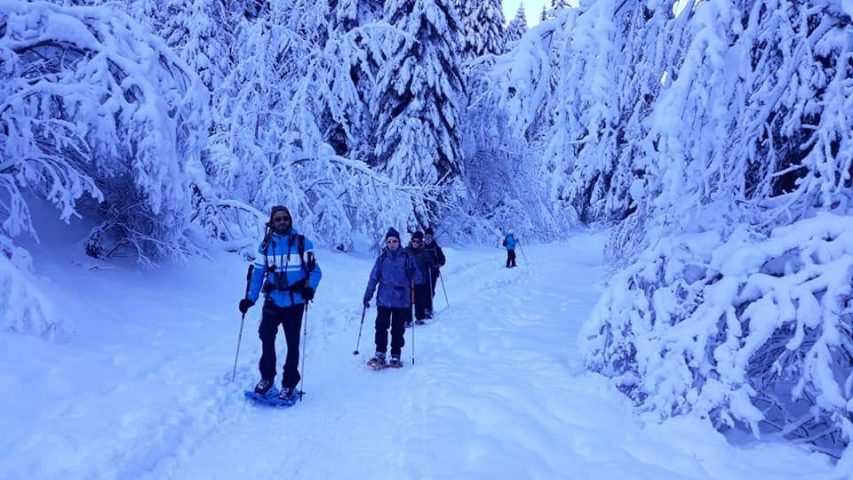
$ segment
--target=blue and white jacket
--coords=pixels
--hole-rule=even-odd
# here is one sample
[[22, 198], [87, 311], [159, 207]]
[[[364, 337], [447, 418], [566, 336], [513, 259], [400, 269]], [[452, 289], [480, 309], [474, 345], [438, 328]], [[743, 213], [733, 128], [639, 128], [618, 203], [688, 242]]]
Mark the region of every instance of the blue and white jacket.
[[[246, 298], [256, 303], [263, 287], [265, 298], [279, 307], [286, 307], [299, 304], [304, 304], [305, 300], [301, 297], [301, 285], [306, 284], [316, 291], [322, 276], [321, 270], [314, 258], [313, 244], [309, 239], [304, 238], [304, 254], [305, 266], [300, 260], [296, 229], [292, 228], [287, 235], [272, 234], [265, 249], [262, 243], [259, 248]], [[313, 271], [306, 271], [313, 263]]]

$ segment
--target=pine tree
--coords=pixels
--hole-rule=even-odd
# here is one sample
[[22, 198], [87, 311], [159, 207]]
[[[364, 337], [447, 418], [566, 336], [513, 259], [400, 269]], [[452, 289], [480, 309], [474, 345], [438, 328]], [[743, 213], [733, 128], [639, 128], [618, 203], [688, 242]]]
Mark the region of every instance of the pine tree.
[[[376, 156], [378, 166], [400, 184], [416, 184], [428, 191], [440, 185], [448, 186], [461, 175], [460, 138], [458, 131], [458, 114], [463, 85], [456, 53], [458, 46], [454, 40], [458, 37], [458, 27], [447, 0], [392, 0], [386, 7], [386, 19], [395, 27], [407, 34], [407, 38], [396, 45], [396, 49], [381, 74], [378, 85], [379, 96], [376, 114], [378, 118]], [[446, 190], [440, 198], [448, 199]], [[430, 206], [430, 215], [437, 214]]]
[[462, 46], [463, 58], [468, 59], [488, 54], [503, 54], [505, 44], [504, 33], [504, 20], [500, 0], [468, 0], [462, 2], [457, 10], [462, 28]]
[[527, 31], [528, 28], [523, 3], [520, 4], [515, 16], [511, 21], [506, 31], [505, 39], [507, 44], [518, 41]]

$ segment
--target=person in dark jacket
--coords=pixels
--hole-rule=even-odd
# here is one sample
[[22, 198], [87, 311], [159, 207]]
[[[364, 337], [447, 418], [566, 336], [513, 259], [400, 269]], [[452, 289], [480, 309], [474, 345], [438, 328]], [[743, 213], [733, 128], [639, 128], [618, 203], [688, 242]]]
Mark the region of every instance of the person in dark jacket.
[[[410, 315], [412, 300], [412, 287], [416, 279], [417, 272], [413, 259], [400, 245], [400, 234], [393, 228], [389, 228], [385, 236], [386, 245], [374, 263], [363, 298], [363, 306], [369, 309], [371, 300], [376, 290], [377, 314], [375, 324], [375, 339], [376, 351], [374, 356], [367, 363], [374, 368], [381, 368], [387, 366], [402, 367], [401, 354], [404, 343], [405, 324]], [[391, 354], [390, 363], [385, 363], [388, 344], [388, 330], [390, 326], [391, 332]]]
[[266, 234], [258, 250], [258, 256], [252, 268], [246, 295], [239, 303], [239, 311], [244, 314], [254, 305], [262, 291], [265, 298], [258, 334], [262, 343], [262, 353], [259, 363], [261, 378], [255, 388], [255, 392], [266, 396], [275, 383], [276, 371], [276, 360], [275, 341], [279, 325], [283, 327], [287, 348], [286, 358], [282, 373], [282, 387], [279, 397], [282, 401], [293, 402], [296, 398], [296, 387], [301, 377], [298, 370], [301, 324], [307, 302], [313, 299], [322, 275], [314, 256], [313, 243], [295, 230], [292, 225], [292, 218], [288, 209], [283, 206], [274, 206], [271, 211]]
[[413, 257], [416, 268], [416, 275], [414, 289], [415, 324], [422, 325], [427, 317], [426, 311], [431, 308], [432, 298], [429, 272], [436, 267], [436, 260], [432, 252], [424, 248], [424, 236], [422, 232], [417, 231], [412, 234], [409, 246], [406, 247], [406, 251]]
[[433, 255], [434, 261], [434, 266], [429, 272], [431, 291], [431, 295], [429, 305], [426, 314], [426, 318], [432, 318], [433, 310], [433, 303], [436, 292], [436, 288], [440, 273], [440, 268], [446, 264], [446, 258], [441, 248], [436, 241], [434, 237], [434, 232], [431, 227], [427, 227], [424, 232], [424, 248]]
[[516, 267], [516, 256], [515, 249], [518, 242], [514, 235], [514, 231], [510, 230], [505, 237], [502, 244], [506, 248], [507, 252], [506, 268], [511, 268]]

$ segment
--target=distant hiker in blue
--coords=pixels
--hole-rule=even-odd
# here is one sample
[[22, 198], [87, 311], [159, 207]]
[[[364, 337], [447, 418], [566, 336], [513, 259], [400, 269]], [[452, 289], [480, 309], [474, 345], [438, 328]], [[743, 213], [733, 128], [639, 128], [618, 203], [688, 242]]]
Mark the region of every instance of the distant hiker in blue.
[[262, 291], [265, 298], [259, 330], [259, 336], [262, 343], [262, 353], [259, 363], [261, 379], [255, 387], [255, 392], [264, 396], [274, 386], [276, 374], [276, 361], [275, 340], [279, 325], [283, 327], [287, 348], [286, 358], [282, 374], [282, 387], [279, 397], [283, 402], [295, 401], [296, 393], [295, 389], [301, 377], [298, 369], [301, 325], [304, 311], [308, 302], [313, 299], [322, 275], [320, 268], [315, 259], [312, 242], [296, 231], [292, 225], [292, 218], [288, 209], [283, 206], [274, 206], [271, 211], [266, 234], [258, 250], [258, 256], [254, 264], [246, 297], [239, 302], [239, 311], [245, 314], [257, 301]]
[[409, 319], [412, 302], [412, 286], [418, 276], [414, 260], [400, 245], [400, 234], [393, 228], [389, 228], [385, 236], [385, 246], [375, 262], [363, 297], [363, 306], [369, 309], [371, 300], [378, 285], [378, 291], [376, 295], [377, 313], [375, 324], [375, 340], [376, 350], [375, 355], [367, 364], [373, 367], [381, 368], [386, 366], [386, 356], [388, 344], [388, 330], [390, 325], [391, 333], [391, 359], [387, 365], [393, 367], [402, 367], [401, 352], [404, 345], [405, 322]]
[[507, 252], [506, 268], [511, 268], [516, 267], [516, 258], [515, 249], [518, 242], [514, 235], [514, 231], [510, 230], [504, 239], [502, 245], [506, 248]]
[[419, 325], [424, 324], [424, 319], [428, 318], [427, 311], [431, 309], [432, 304], [431, 281], [428, 273], [437, 268], [437, 260], [433, 252], [425, 248], [423, 240], [425, 235], [421, 232], [417, 231], [412, 234], [410, 243], [405, 249], [411, 256], [414, 260], [416, 268], [416, 275], [414, 289], [415, 323]]

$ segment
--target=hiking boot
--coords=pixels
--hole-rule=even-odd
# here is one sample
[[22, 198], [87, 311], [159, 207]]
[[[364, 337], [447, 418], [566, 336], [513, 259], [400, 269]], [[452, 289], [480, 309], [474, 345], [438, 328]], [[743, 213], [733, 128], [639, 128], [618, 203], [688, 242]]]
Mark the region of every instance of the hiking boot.
[[405, 327], [407, 328], [411, 328], [413, 326], [413, 322], [411, 321], [406, 321], [405, 323]]
[[395, 368], [399, 368], [403, 366], [400, 356], [401, 355], [391, 355], [391, 358], [389, 363], [388, 364], [389, 367]]
[[415, 322], [416, 325], [424, 325], [425, 323], [423, 319], [417, 319]]
[[274, 379], [266, 379], [262, 378], [257, 384], [254, 389], [254, 392], [260, 395], [265, 396], [274, 385]]
[[291, 403], [296, 400], [296, 393], [294, 388], [287, 387], [283, 387], [279, 395], [279, 400], [284, 402]]
[[368, 361], [368, 365], [374, 368], [383, 368], [387, 366], [385, 355], [385, 353], [381, 352], [376, 352], [373, 358]]

